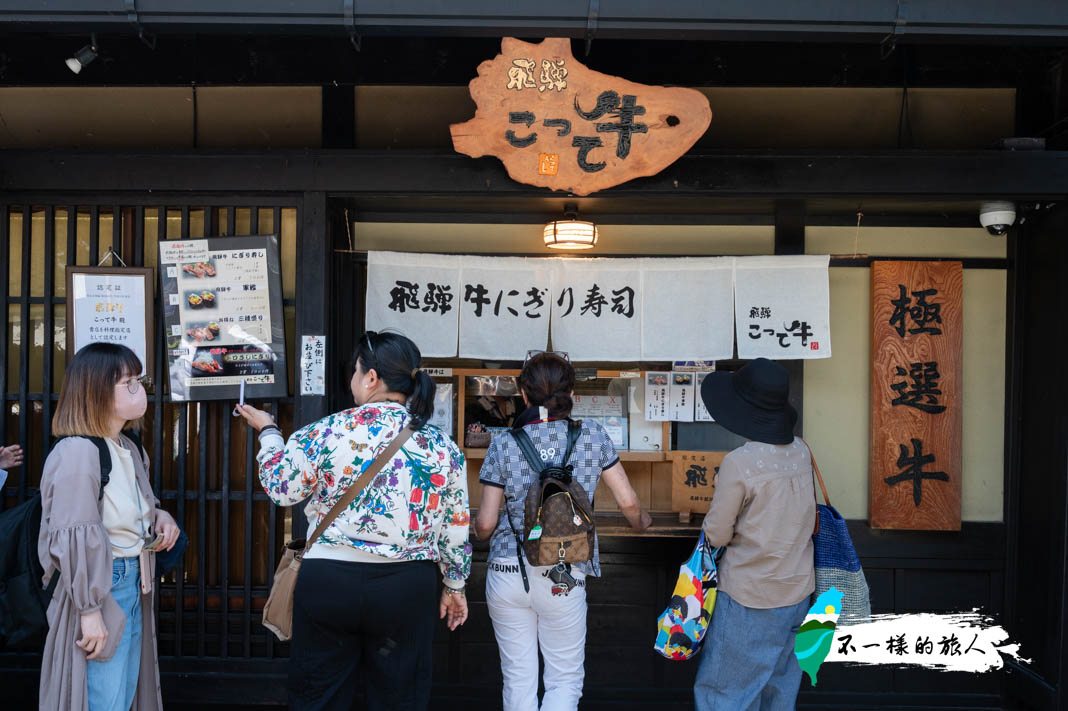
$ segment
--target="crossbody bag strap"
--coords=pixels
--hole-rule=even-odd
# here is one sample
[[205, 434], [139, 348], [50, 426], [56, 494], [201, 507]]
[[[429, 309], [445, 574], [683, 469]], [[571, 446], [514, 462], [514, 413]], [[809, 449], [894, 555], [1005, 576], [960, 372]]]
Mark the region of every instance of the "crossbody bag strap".
[[382, 468], [414, 433], [410, 425], [406, 425], [398, 434], [389, 445], [372, 463], [368, 468], [351, 486], [320, 522], [311, 537], [307, 539], [304, 550], [305, 553], [319, 538], [341, 513], [344, 509], [348, 507]]
[[582, 425], [581, 420], [577, 421], [568, 418], [568, 441], [567, 446], [561, 466], [566, 467], [570, 459], [575, 445], [581, 434]]
[[[800, 440], [804, 443], [810, 454], [810, 459], [815, 479], [818, 483], [823, 495], [826, 505], [831, 505], [823, 479], [811, 448], [804, 439]], [[817, 506], [817, 512], [813, 535], [819, 532], [819, 527], [818, 498], [814, 489], [814, 496]]]
[[522, 427], [515, 427], [510, 432], [518, 446], [536, 475], [540, 473], [545, 468], [545, 464], [540, 458], [529, 436]]

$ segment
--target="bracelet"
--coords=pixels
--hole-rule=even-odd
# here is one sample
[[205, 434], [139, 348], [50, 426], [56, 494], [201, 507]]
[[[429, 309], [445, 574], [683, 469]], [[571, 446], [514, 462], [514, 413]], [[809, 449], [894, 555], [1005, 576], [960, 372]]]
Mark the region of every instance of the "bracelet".
[[274, 431], [278, 432], [279, 435], [281, 435], [281, 431], [279, 427], [275, 424], [269, 424], [262, 427], [259, 433], [259, 437], [273, 430]]
[[466, 586], [459, 588], [451, 588], [445, 585], [444, 590], [445, 594], [454, 595], [465, 595]]

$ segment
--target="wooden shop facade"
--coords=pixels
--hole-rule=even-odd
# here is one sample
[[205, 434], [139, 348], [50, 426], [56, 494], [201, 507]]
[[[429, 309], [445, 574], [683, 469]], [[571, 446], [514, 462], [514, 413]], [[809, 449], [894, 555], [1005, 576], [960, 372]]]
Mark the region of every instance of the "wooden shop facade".
[[[158, 613], [163, 694], [170, 709], [211, 703], [232, 708], [283, 705], [287, 649], [258, 623], [281, 545], [305, 524], [300, 510], [272, 507], [256, 480], [253, 436], [230, 415], [233, 400], [177, 399], [168, 384], [168, 304], [160, 280], [160, 247], [170, 242], [276, 235], [283, 391], [266, 399], [287, 431], [351, 404], [344, 370], [367, 311], [368, 252], [501, 257], [550, 256], [544, 226], [572, 212], [597, 226], [598, 244], [581, 255], [625, 259], [827, 255], [832, 358], [786, 360], [801, 433], [816, 452], [835, 506], [846, 517], [868, 579], [874, 612], [949, 612], [979, 608], [1002, 624], [1032, 662], [981, 675], [883, 667], [827, 666], [817, 688], [803, 682], [799, 708], [1063, 708], [1068, 698], [1068, 385], [1060, 372], [1061, 325], [1068, 310], [1068, 100], [1068, 10], [1026, 0], [1006, 8], [946, 7], [934, 1], [820, 5], [677, 2], [652, 19], [637, 2], [548, 3], [522, 11], [482, 1], [442, 10], [441, 3], [318, 2], [230, 11], [238, 3], [159, 2], [5, 3], [0, 9], [0, 295], [0, 372], [6, 380], [0, 441], [21, 444], [28, 457], [3, 485], [3, 508], [24, 500], [38, 485], [68, 351], [68, 266], [96, 266], [106, 257], [153, 270], [149, 302], [153, 381], [144, 433], [155, 489], [191, 538], [183, 569], [164, 581]], [[596, 171], [561, 190], [521, 181], [493, 154], [472, 158], [454, 128], [477, 116], [470, 83], [508, 38], [569, 38], [570, 62], [647, 87], [686, 87], [708, 100], [709, 122], [678, 155], [612, 187], [583, 188]], [[663, 660], [652, 651], [655, 626], [701, 517], [685, 518], [671, 488], [679, 452], [715, 455], [736, 445], [715, 423], [668, 421], [652, 427], [656, 446], [620, 441], [621, 460], [656, 524], [644, 534], [629, 534], [607, 497], [597, 497], [603, 577], [591, 583], [584, 709], [689, 707], [695, 665]], [[944, 434], [949, 517], [908, 523], [873, 492], [873, 435], [896, 426], [872, 379], [880, 343], [893, 333], [894, 268], [948, 273], [954, 340], [937, 357], [945, 402], [953, 417]], [[482, 592], [488, 547], [476, 543], [469, 623], [435, 638], [435, 708], [497, 707], [501, 694], [497, 651]], [[497, 359], [427, 358], [440, 383], [453, 388], [448, 420], [468, 459], [473, 509], [484, 442], [464, 440], [468, 425], [509, 404], [508, 385], [525, 353]], [[628, 376], [673, 370], [672, 359], [584, 360], [581, 394], [610, 394]], [[0, 676], [22, 704], [34, 704], [39, 657], [0, 651]], [[512, 107], [502, 125], [520, 145], [529, 133], [563, 135], [564, 126]], [[301, 347], [309, 335], [322, 336], [322, 388], [304, 387]], [[539, 162], [543, 176], [599, 155], [575, 133], [556, 159]], [[919, 347], [900, 377], [917, 384], [935, 359]], [[980, 212], [1013, 211], [1008, 228], [996, 236], [980, 225]], [[538, 65], [520, 82], [562, 79]], [[716, 369], [736, 369], [743, 358], [717, 360]], [[576, 110], [594, 117], [593, 98]], [[630, 135], [635, 156], [646, 137]], [[626, 101], [601, 107], [626, 114]]]

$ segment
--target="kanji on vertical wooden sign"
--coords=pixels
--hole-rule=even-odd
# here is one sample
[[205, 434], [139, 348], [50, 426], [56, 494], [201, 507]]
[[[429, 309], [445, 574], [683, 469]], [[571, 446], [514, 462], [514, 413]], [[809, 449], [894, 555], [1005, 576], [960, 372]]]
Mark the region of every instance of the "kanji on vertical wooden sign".
[[872, 348], [869, 525], [875, 529], [960, 530], [961, 522], [963, 268], [960, 262], [908, 261], [875, 261], [872, 265]]
[[679, 513], [681, 522], [689, 522], [691, 513], [707, 514], [715, 489], [715, 480], [726, 452], [690, 451], [672, 451], [668, 455], [673, 464], [672, 475], [672, 509]]

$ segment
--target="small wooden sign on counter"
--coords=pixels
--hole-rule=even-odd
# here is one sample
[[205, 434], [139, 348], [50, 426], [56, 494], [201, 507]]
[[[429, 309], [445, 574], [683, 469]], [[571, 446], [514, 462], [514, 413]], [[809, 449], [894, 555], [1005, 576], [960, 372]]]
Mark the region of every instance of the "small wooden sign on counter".
[[671, 498], [673, 510], [679, 513], [680, 522], [689, 522], [692, 513], [706, 514], [714, 493], [716, 476], [726, 452], [692, 451], [672, 451], [667, 453], [673, 462]]
[[871, 428], [869, 526], [881, 529], [933, 530], [961, 530], [962, 381], [962, 266], [960, 262], [908, 261], [874, 261], [871, 267], [872, 291], [872, 323]]

